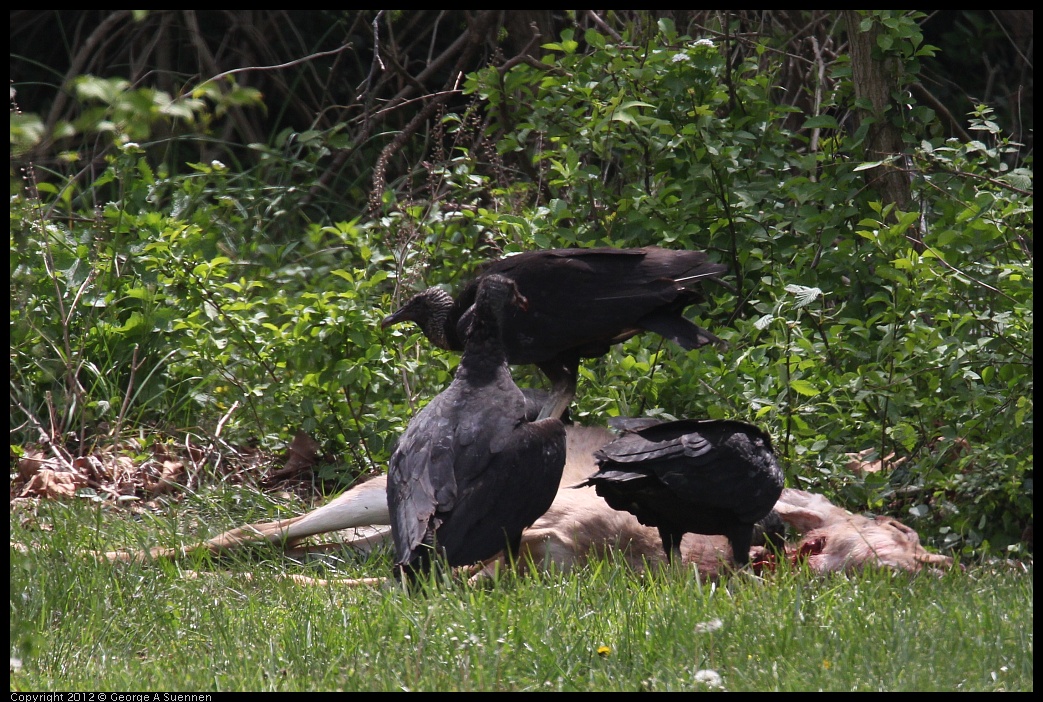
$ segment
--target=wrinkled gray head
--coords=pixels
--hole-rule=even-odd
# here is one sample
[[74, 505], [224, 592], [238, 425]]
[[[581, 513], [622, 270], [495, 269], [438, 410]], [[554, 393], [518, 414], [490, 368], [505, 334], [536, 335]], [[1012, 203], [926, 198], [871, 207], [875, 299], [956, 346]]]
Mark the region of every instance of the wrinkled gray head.
[[453, 297], [441, 288], [433, 287], [416, 294], [397, 310], [383, 319], [381, 323], [382, 328], [405, 321], [412, 321], [416, 323], [427, 338], [436, 346], [443, 349], [451, 349], [446, 332], [449, 313], [453, 305]]

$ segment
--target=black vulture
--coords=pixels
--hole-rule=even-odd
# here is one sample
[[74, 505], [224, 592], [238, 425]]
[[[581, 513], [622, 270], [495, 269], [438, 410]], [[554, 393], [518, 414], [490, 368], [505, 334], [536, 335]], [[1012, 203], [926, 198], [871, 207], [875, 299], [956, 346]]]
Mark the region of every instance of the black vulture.
[[593, 454], [600, 469], [577, 487], [592, 485], [613, 509], [631, 512], [642, 524], [658, 528], [668, 559], [679, 558], [681, 538], [685, 532], [726, 536], [731, 544], [735, 564], [740, 567], [747, 565], [755, 524], [762, 519], [767, 532], [780, 525], [769, 516], [783, 491], [784, 477], [775, 457], [770, 437], [755, 426], [734, 420], [683, 420], [624, 419], [611, 421], [623, 434]]
[[566, 455], [566, 428], [558, 417], [531, 420], [532, 404], [513, 381], [499, 333], [505, 310], [526, 305], [512, 280], [494, 274], [483, 278], [476, 295], [463, 354], [450, 386], [430, 401], [410, 422], [390, 458], [387, 492], [395, 552], [395, 577], [412, 581], [442, 559], [451, 567], [475, 564], [505, 550], [517, 556], [523, 529], [529, 526], [551, 506], [559, 486]]
[[510, 364], [536, 364], [552, 383], [553, 397], [540, 416], [559, 416], [575, 394], [579, 359], [604, 356], [612, 346], [644, 331], [652, 331], [690, 350], [722, 340], [683, 317], [684, 308], [701, 300], [697, 285], [707, 279], [718, 280], [728, 267], [710, 261], [706, 252], [647, 247], [629, 249], [607, 248], [574, 248], [533, 251], [512, 255], [490, 263], [454, 298], [442, 288], [430, 288], [417, 294], [381, 322], [384, 328], [402, 321], [414, 321], [431, 342], [439, 348], [459, 351], [464, 348], [463, 334], [480, 280], [492, 274], [510, 277], [528, 302], [528, 310], [507, 309], [503, 321], [503, 341]]

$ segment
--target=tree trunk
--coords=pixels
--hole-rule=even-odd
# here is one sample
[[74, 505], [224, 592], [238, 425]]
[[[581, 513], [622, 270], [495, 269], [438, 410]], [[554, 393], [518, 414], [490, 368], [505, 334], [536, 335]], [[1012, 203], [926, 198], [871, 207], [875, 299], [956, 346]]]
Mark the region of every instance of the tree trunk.
[[867, 185], [878, 192], [883, 204], [893, 204], [900, 210], [909, 211], [912, 205], [909, 179], [905, 166], [906, 159], [901, 131], [892, 118], [903, 107], [891, 98], [891, 89], [899, 85], [898, 75], [902, 68], [895, 58], [875, 58], [873, 52], [880, 30], [875, 22], [866, 32], [860, 30], [861, 17], [858, 11], [843, 11], [847, 25], [855, 96], [864, 106], [867, 102], [871, 107], [861, 109], [858, 118], [871, 120], [865, 139], [865, 160], [870, 161], [888, 161], [885, 165], [865, 171]]

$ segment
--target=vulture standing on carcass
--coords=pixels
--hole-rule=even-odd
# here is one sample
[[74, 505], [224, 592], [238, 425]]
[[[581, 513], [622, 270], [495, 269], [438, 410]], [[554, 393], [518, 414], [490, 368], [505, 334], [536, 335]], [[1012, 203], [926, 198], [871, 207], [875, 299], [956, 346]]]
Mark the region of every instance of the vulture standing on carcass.
[[591, 486], [614, 509], [632, 513], [641, 523], [658, 529], [668, 558], [679, 560], [681, 539], [684, 533], [726, 535], [731, 545], [735, 564], [740, 567], [747, 565], [755, 525], [769, 516], [783, 490], [784, 476], [775, 458], [770, 437], [756, 427], [743, 422], [728, 420], [690, 420], [619, 419], [611, 421], [623, 434], [593, 454], [600, 469], [577, 487]]
[[410, 581], [429, 570], [438, 559], [453, 567], [475, 564], [506, 550], [514, 557], [518, 554], [522, 531], [548, 510], [556, 495], [565, 462], [566, 442], [565, 426], [557, 416], [531, 421], [531, 404], [512, 379], [501, 337], [502, 320], [509, 311], [524, 310], [526, 302], [511, 279], [491, 274], [482, 279], [475, 296], [473, 313], [469, 316], [465, 347], [452, 383], [421, 410], [408, 425], [390, 459], [387, 492], [395, 555], [395, 576]]
[[579, 359], [604, 356], [611, 346], [644, 331], [652, 331], [690, 350], [721, 340], [682, 316], [685, 307], [702, 300], [696, 285], [708, 279], [716, 280], [728, 269], [725, 265], [711, 262], [705, 252], [646, 247], [633, 249], [595, 248], [552, 249], [514, 254], [486, 265], [455, 299], [440, 287], [421, 291], [381, 322], [383, 328], [406, 320], [415, 322], [430, 341], [439, 348], [459, 351], [464, 349], [464, 333], [479, 284], [486, 276], [499, 275], [512, 279], [528, 302], [528, 310], [508, 309], [503, 318], [503, 342], [509, 364], [536, 364], [552, 383], [553, 395], [540, 416], [559, 416], [575, 395]]

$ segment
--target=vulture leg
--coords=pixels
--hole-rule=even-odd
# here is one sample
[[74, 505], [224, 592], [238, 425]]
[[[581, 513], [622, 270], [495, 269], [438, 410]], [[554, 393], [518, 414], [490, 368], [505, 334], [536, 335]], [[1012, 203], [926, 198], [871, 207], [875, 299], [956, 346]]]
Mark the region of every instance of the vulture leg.
[[505, 558], [508, 564], [513, 567], [521, 551], [521, 545], [522, 535], [520, 532], [517, 537], [508, 539], [508, 543], [505, 552]]
[[552, 383], [551, 395], [541, 410], [538, 419], [544, 419], [550, 417], [561, 419], [576, 393], [578, 370], [580, 360], [578, 356], [572, 356], [565, 358], [559, 356], [550, 362], [539, 364], [539, 367]]
[[672, 563], [676, 562], [681, 563], [681, 552], [680, 547], [683, 534], [678, 534], [660, 527], [658, 530], [661, 538], [668, 562]]
[[733, 556], [733, 560], [737, 568], [741, 568], [745, 566], [749, 563], [749, 556], [753, 533], [753, 525], [748, 526], [742, 526], [731, 531], [727, 536], [732, 548]]

